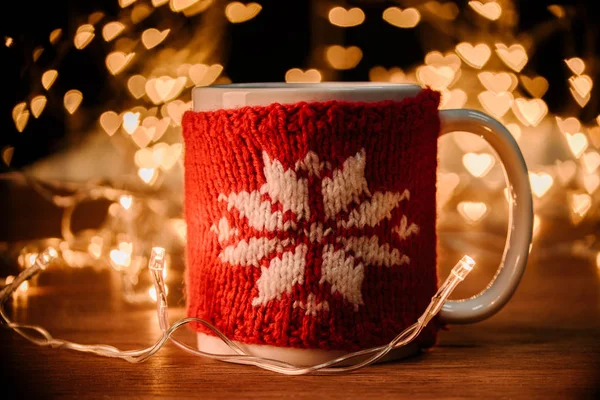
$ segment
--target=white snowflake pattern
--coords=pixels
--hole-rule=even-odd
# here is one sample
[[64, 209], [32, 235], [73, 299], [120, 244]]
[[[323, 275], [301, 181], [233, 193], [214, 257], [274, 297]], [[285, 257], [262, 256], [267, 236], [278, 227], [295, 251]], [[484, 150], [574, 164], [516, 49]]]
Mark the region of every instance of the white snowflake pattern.
[[[380, 244], [378, 235], [343, 235], [351, 227], [362, 231], [366, 227], [374, 227], [385, 219], [390, 219], [392, 211], [404, 200], [410, 200], [410, 191], [370, 193], [365, 175], [366, 157], [364, 149], [346, 159], [341, 168], [333, 170], [331, 174], [323, 174], [326, 170], [331, 172], [331, 165], [320, 161], [318, 155], [311, 151], [292, 168], [285, 169], [281, 162], [271, 159], [267, 153], [263, 153], [265, 183], [257, 191], [225, 194], [219, 195], [219, 201], [226, 202], [228, 211], [236, 210], [240, 217], [246, 220], [248, 225], [258, 232], [271, 233], [242, 239], [238, 228], [230, 226], [225, 215], [211, 227], [222, 247], [219, 257], [224, 264], [256, 268], [260, 268], [261, 274], [256, 283], [259, 295], [252, 300], [252, 305], [259, 306], [279, 298], [284, 293], [291, 293], [294, 285], [303, 285], [305, 281], [306, 256], [312, 246], [322, 246], [322, 256], [320, 284], [329, 283], [332, 293], [338, 292], [357, 309], [364, 304], [361, 289], [365, 274], [365, 265], [392, 267], [410, 263], [410, 258], [388, 244]], [[323, 205], [321, 215], [310, 216], [316, 210], [311, 210], [309, 204], [309, 181], [306, 176], [315, 178], [320, 182]], [[307, 316], [330, 309], [326, 300], [317, 304], [315, 293], [310, 293], [305, 304], [297, 299], [293, 305], [306, 311]], [[403, 241], [419, 232], [419, 226], [408, 222], [408, 217], [403, 215], [398, 225], [391, 228]], [[283, 218], [290, 210], [295, 218]]]

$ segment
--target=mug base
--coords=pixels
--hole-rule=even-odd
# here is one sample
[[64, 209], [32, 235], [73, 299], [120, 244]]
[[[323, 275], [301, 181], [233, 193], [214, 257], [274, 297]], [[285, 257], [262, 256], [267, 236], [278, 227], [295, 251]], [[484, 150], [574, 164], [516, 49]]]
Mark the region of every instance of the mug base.
[[[234, 343], [248, 354], [260, 357], [272, 359], [285, 362], [299, 366], [310, 366], [323, 363], [342, 356], [349, 353], [348, 351], [338, 350], [304, 349], [279, 347], [268, 345], [247, 344], [235, 341]], [[197, 339], [198, 349], [201, 351], [214, 354], [227, 355], [237, 354], [227, 345], [220, 338], [202, 333], [197, 333]], [[393, 350], [377, 362], [378, 363], [402, 359], [416, 354], [420, 352], [419, 346], [415, 343], [409, 343], [408, 345]], [[338, 365], [343, 366], [354, 364], [367, 358], [367, 356], [362, 357], [356, 357]]]

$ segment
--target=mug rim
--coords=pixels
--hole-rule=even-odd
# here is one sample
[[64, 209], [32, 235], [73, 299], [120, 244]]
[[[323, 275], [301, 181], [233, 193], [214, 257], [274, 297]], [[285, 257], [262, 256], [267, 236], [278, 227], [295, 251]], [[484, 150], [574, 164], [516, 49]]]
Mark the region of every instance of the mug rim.
[[324, 89], [331, 90], [347, 91], [352, 90], [378, 90], [401, 89], [405, 90], [409, 88], [413, 89], [417, 88], [422, 89], [421, 85], [410, 83], [367, 82], [369, 81], [342, 82], [326, 81], [328, 82], [308, 83], [267, 82], [236, 83], [228, 84], [218, 84], [207, 86], [198, 86], [194, 87], [193, 91], [210, 91], [217, 90], [238, 91], [236, 90], [253, 91], [272, 90], [283, 91], [289, 90], [298, 91], [319, 91]]
[[300, 101], [313, 101], [320, 102], [333, 100], [344, 101], [361, 101], [370, 102], [388, 100], [399, 100], [417, 95], [423, 88], [416, 84], [369, 82], [332, 82], [310, 83], [263, 82], [253, 83], [241, 83], [205, 86], [197, 86], [192, 91], [193, 111], [211, 111], [219, 109], [227, 109], [245, 106], [264, 106], [274, 103], [288, 104]]

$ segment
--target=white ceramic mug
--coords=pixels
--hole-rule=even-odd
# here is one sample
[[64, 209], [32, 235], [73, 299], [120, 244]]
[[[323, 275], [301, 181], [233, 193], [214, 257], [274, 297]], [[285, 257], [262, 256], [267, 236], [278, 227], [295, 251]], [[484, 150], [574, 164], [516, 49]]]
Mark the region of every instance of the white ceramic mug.
[[[509, 193], [509, 226], [505, 249], [498, 271], [491, 284], [480, 294], [470, 299], [446, 302], [439, 316], [443, 322], [451, 324], [471, 323], [487, 318], [501, 309], [515, 292], [525, 268], [531, 244], [533, 220], [532, 197], [526, 165], [517, 143], [507, 129], [496, 120], [479, 111], [464, 109], [440, 110], [441, 129], [440, 135], [456, 131], [472, 132], [487, 141], [496, 152], [503, 165]], [[193, 90], [193, 111], [210, 111], [251, 106], [266, 106], [273, 103], [322, 102], [330, 101], [375, 102], [387, 100], [399, 101], [408, 97], [414, 97], [423, 89], [419, 86], [398, 84], [345, 83], [296, 84], [272, 83], [219, 85], [207, 87], [198, 87]], [[345, 351], [286, 348], [263, 345], [237, 343], [240, 347], [251, 354], [306, 365], [320, 362], [342, 355]], [[231, 353], [230, 349], [217, 337], [198, 333], [199, 350], [216, 353]], [[418, 350], [413, 347], [396, 353], [397, 357]]]

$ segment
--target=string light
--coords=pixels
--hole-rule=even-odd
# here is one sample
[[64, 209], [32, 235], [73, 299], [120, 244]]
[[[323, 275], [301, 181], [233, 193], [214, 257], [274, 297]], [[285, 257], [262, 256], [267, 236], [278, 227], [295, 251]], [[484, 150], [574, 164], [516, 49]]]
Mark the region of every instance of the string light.
[[[31, 266], [37, 257], [36, 247], [52, 242], [58, 246], [59, 242], [65, 265], [75, 268], [92, 266], [96, 269], [103, 268], [111, 268], [120, 273], [123, 283], [123, 299], [128, 302], [151, 301], [147, 291], [138, 286], [139, 274], [143, 272], [144, 251], [148, 251], [147, 240], [170, 237], [169, 241], [180, 248], [185, 244], [185, 220], [178, 218], [169, 218], [161, 212], [174, 200], [168, 196], [162, 200], [155, 199], [136, 193], [104, 186], [88, 185], [85, 189], [60, 185], [61, 196], [55, 194], [55, 187], [46, 185], [30, 175], [22, 173], [14, 176], [23, 179], [43, 197], [64, 210], [61, 221], [61, 229], [64, 240], [44, 239], [33, 241], [24, 248], [19, 256], [19, 264], [24, 268]], [[99, 228], [86, 236], [72, 232], [71, 228], [74, 212], [83, 203], [100, 199], [111, 201], [107, 218]], [[164, 224], [168, 224], [171, 228], [164, 231], [158, 229]], [[74, 194], [64, 194], [64, 190], [75, 190]]]
[[[9, 296], [16, 291], [18, 287], [49, 266], [59, 256], [55, 249], [47, 248], [37, 256], [34, 264], [22, 272], [0, 292], [0, 315], [7, 326], [28, 340], [40, 346], [68, 349], [106, 357], [118, 358], [134, 363], [145, 361], [161, 349], [169, 340], [179, 348], [189, 353], [217, 360], [246, 365], [253, 365], [266, 370], [288, 375], [304, 375], [312, 373], [340, 373], [353, 371], [367, 366], [380, 360], [393, 350], [405, 346], [414, 340], [431, 320], [435, 317], [458, 284], [463, 281], [475, 266], [475, 261], [466, 255], [454, 266], [448, 277], [442, 284], [421, 316], [412, 324], [386, 345], [357, 351], [317, 365], [307, 367], [255, 356], [246, 353], [207, 321], [199, 318], [184, 318], [170, 325], [168, 319], [167, 289], [163, 279], [163, 273], [166, 263], [166, 252], [164, 248], [153, 247], [149, 261], [148, 268], [153, 281], [156, 299], [157, 319], [163, 335], [152, 345], [144, 349], [123, 351], [109, 345], [87, 345], [54, 338], [48, 331], [39, 326], [21, 324], [13, 321], [5, 314], [4, 305]], [[236, 354], [226, 355], [202, 352], [174, 338], [173, 334], [180, 328], [189, 323], [201, 324], [210, 329]], [[337, 366], [351, 360], [356, 360], [353, 364], [346, 366]]]

